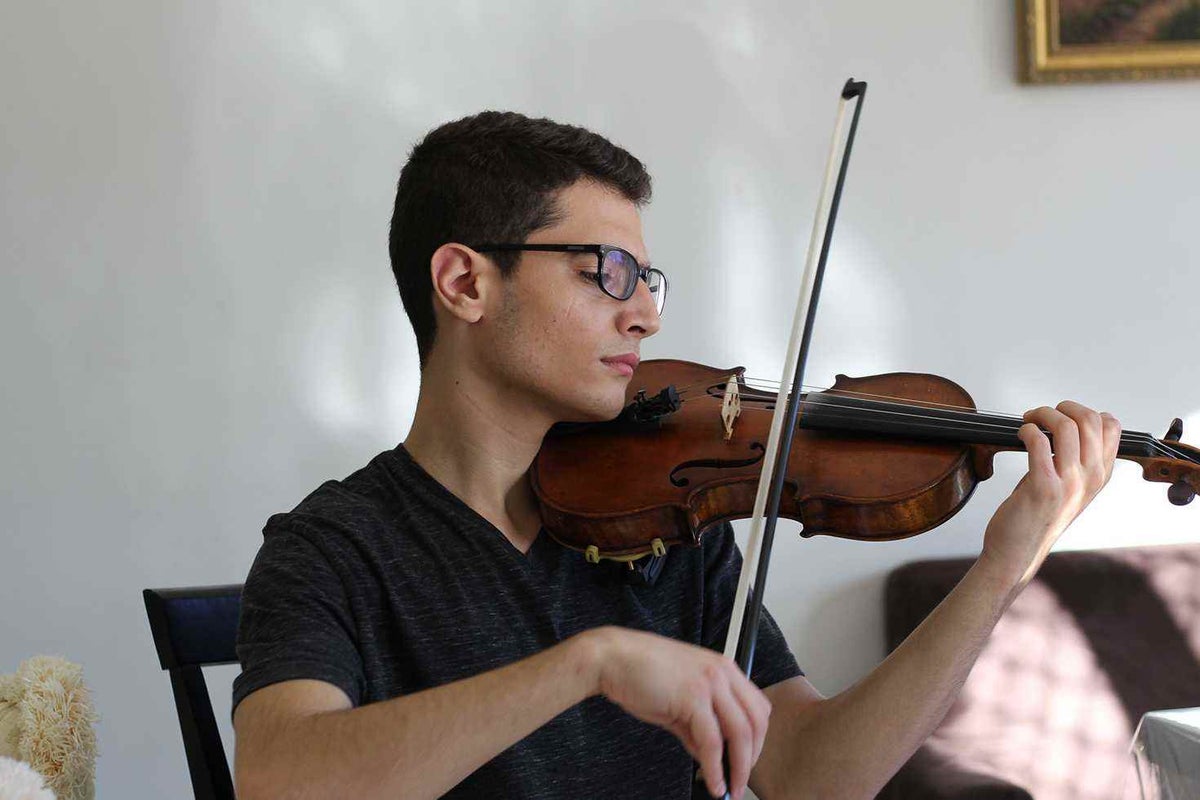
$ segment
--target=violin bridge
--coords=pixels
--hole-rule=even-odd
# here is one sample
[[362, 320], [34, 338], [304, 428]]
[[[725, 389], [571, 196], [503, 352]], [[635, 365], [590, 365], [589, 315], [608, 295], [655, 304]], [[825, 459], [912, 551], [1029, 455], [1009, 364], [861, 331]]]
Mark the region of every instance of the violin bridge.
[[737, 375], [731, 375], [726, 384], [722, 401], [721, 416], [725, 431], [724, 441], [730, 441], [733, 431], [733, 423], [740, 414], [741, 408], [737, 379]]

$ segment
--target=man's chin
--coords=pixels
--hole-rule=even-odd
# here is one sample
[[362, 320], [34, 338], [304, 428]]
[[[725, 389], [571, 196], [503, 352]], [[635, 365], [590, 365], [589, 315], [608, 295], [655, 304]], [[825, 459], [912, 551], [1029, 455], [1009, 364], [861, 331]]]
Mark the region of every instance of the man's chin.
[[570, 409], [561, 421], [574, 423], [583, 422], [606, 422], [618, 417], [625, 407], [624, 398], [620, 397], [618, 402], [598, 403], [593, 405], [577, 406]]

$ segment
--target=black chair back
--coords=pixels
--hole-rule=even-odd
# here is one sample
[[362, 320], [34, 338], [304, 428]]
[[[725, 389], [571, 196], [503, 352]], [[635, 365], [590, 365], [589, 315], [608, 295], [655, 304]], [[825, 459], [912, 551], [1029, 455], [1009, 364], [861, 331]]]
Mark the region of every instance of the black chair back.
[[147, 613], [161, 667], [169, 672], [193, 788], [196, 800], [235, 800], [232, 780], [201, 666], [236, 663], [235, 641], [241, 602], [242, 584], [219, 586], [155, 589], [144, 589], [143, 594]]

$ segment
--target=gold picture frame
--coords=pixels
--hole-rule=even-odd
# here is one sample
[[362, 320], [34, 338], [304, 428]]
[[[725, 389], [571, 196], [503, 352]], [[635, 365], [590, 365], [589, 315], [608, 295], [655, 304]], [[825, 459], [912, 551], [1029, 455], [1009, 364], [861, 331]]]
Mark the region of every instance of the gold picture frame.
[[1021, 81], [1028, 83], [1051, 83], [1200, 77], [1200, 0], [1144, 0], [1140, 4], [1127, 2], [1118, 4], [1113, 0], [1017, 0]]

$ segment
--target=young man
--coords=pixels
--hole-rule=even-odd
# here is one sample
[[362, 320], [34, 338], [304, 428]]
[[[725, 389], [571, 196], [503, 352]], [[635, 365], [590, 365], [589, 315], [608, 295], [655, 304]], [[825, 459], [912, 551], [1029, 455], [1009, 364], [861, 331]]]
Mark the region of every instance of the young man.
[[[963, 581], [909, 639], [863, 680], [835, 697], [823, 698], [803, 676], [770, 615], [764, 615], [753, 675], [749, 679], [721, 655], [740, 561], [728, 524], [706, 531], [701, 548], [674, 547], [643, 583], [558, 545], [544, 532], [526, 474], [547, 431], [557, 421], [607, 420], [619, 413], [642, 340], [658, 331], [664, 285], [649, 264], [638, 211], [650, 195], [650, 179], [637, 159], [587, 130], [507, 113], [487, 112], [439, 127], [414, 149], [399, 181], [391, 233], [392, 266], [418, 342], [422, 385], [409, 438], [344, 480], [326, 482], [289, 513], [272, 516], [245, 586], [237, 650], [244, 670], [234, 685], [235, 777], [239, 798], [689, 797], [693, 758], [702, 766], [701, 792], [722, 793], [721, 748], [728, 747], [734, 797], [750, 785], [761, 798], [872, 797], [942, 719], [997, 619], [1037, 569], [1056, 539], [1111, 476], [1121, 428], [1117, 420], [1070, 401], [1030, 411], [1019, 435], [1029, 451], [1030, 470], [988, 524], [982, 555]], [[556, 252], [551, 245], [600, 245], [619, 249]], [[1054, 455], [1039, 426], [1053, 433]]]

